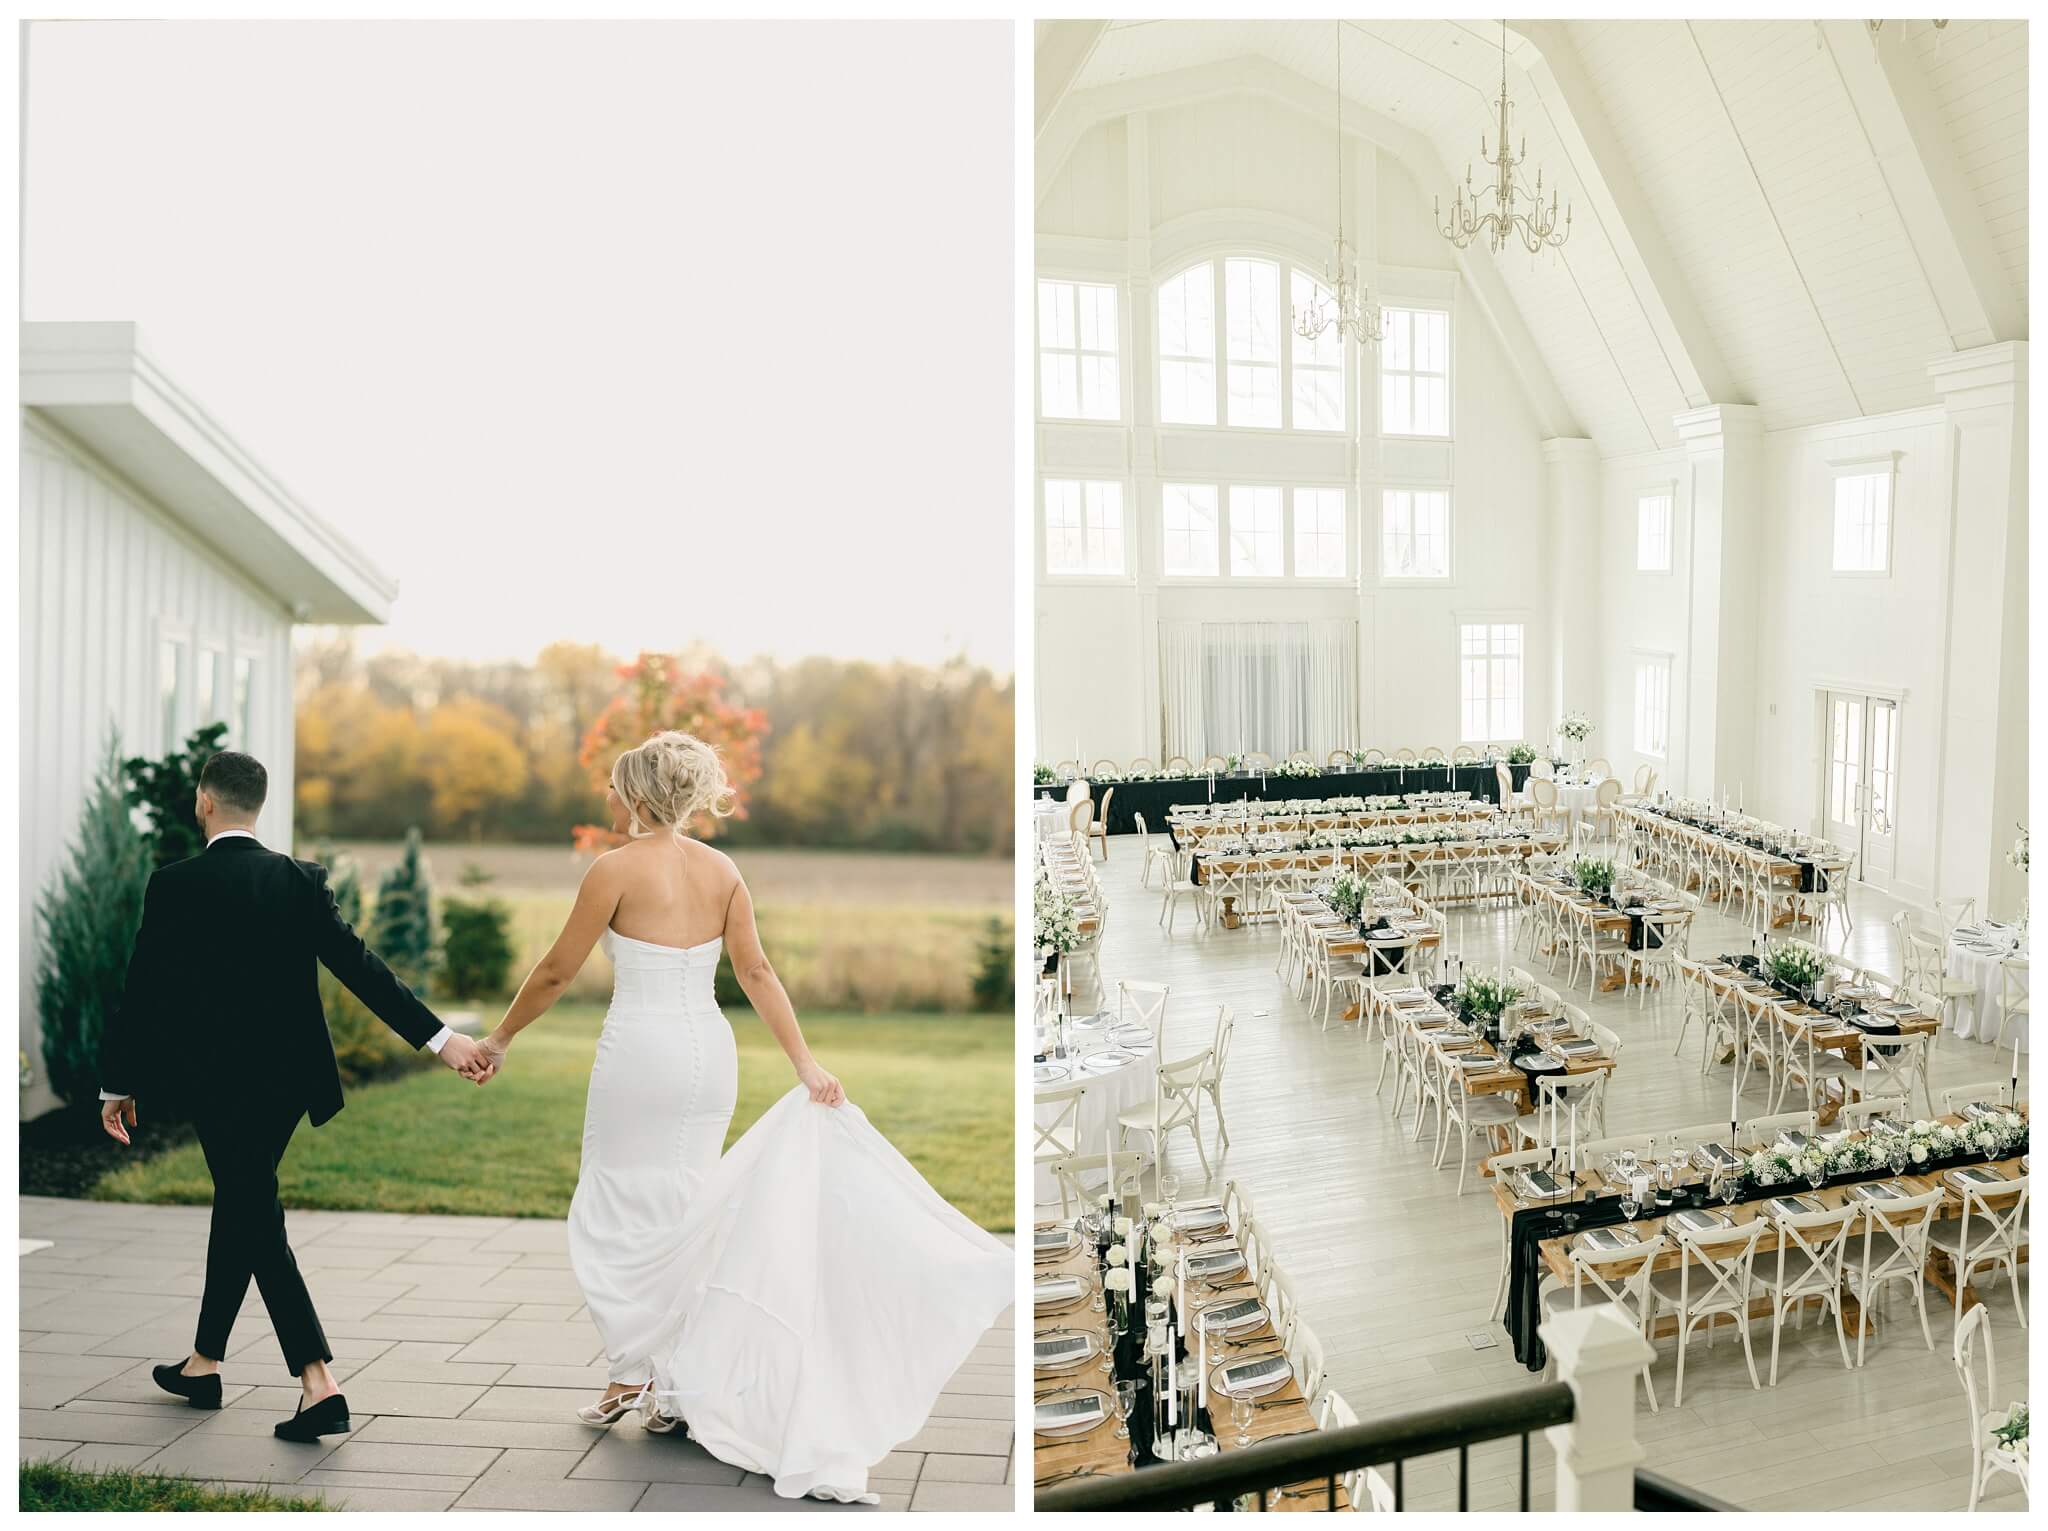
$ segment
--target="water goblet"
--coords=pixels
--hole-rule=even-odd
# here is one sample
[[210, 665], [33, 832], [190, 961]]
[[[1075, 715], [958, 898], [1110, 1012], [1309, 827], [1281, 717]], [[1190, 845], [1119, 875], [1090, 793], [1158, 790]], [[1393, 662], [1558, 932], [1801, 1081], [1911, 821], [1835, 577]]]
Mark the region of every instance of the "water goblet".
[[1248, 1395], [1232, 1395], [1230, 1417], [1237, 1430], [1236, 1444], [1240, 1449], [1251, 1445], [1249, 1430], [1256, 1413], [1253, 1400]]
[[1129, 1439], [1128, 1421], [1135, 1409], [1138, 1385], [1134, 1379], [1116, 1382], [1114, 1390], [1113, 1407], [1118, 1423], [1113, 1435], [1119, 1439]]
[[1719, 1193], [1725, 1207], [1732, 1205], [1740, 1193], [1743, 1177], [1739, 1170], [1732, 1169], [1723, 1175]]
[[1169, 1220], [1173, 1215], [1180, 1184], [1180, 1178], [1177, 1172], [1167, 1170], [1161, 1172], [1158, 1178], [1158, 1187], [1167, 1210]]
[[1620, 1197], [1619, 1206], [1625, 1220], [1633, 1220], [1640, 1209], [1640, 1203], [1637, 1199], [1633, 1181], [1627, 1181]]

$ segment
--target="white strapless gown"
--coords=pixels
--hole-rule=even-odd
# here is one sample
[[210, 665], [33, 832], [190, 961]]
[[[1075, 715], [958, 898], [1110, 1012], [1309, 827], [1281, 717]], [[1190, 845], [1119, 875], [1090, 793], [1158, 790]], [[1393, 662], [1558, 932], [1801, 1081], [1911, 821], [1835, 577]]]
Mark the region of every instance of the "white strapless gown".
[[569, 1230], [570, 1259], [617, 1380], [652, 1380], [664, 1412], [684, 1419], [692, 1437], [721, 1461], [772, 1477], [777, 1495], [868, 1501], [867, 1468], [922, 1427], [943, 1385], [1015, 1294], [1014, 1252], [945, 1203], [850, 1101], [837, 1109], [812, 1104], [801, 1085], [779, 1100], [721, 1157], [737, 1091], [735, 1040], [712, 992], [719, 940], [682, 950], [605, 932], [603, 940], [615, 967], [615, 990], [595, 1055]]

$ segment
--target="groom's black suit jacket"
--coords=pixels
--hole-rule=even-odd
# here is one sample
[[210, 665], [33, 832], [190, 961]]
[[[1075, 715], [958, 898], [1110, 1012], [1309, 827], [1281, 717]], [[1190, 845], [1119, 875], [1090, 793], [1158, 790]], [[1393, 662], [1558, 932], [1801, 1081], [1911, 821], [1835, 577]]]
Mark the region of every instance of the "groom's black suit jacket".
[[272, 852], [250, 837], [217, 838], [201, 855], [159, 869], [150, 879], [121, 1007], [103, 1033], [100, 1061], [101, 1084], [107, 1091], [162, 1101], [194, 1115], [239, 1103], [302, 1107], [317, 1127], [343, 1105], [339, 1073], [318, 989], [317, 967], [322, 964], [384, 1023], [418, 1049], [441, 1028], [438, 1019], [363, 942], [337, 909], [323, 866]]

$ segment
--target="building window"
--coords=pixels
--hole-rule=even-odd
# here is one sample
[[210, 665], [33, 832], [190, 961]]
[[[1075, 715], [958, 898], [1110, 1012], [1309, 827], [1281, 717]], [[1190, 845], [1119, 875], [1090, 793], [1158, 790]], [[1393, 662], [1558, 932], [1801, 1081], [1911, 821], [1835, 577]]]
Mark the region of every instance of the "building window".
[[1107, 284], [1043, 280], [1039, 281], [1039, 320], [1041, 413], [1048, 417], [1115, 420], [1120, 416], [1119, 345], [1116, 286]]
[[164, 640], [160, 643], [159, 682], [160, 749], [166, 754], [176, 750], [182, 742], [180, 730], [183, 722], [185, 677], [184, 646], [176, 640]]
[[1046, 480], [1045, 487], [1047, 573], [1090, 575], [1121, 575], [1125, 573], [1121, 484], [1113, 481]]
[[1460, 626], [1460, 687], [1462, 743], [1517, 740], [1523, 736], [1523, 675], [1524, 627], [1517, 623], [1479, 623]]
[[1283, 521], [1281, 490], [1276, 487], [1232, 486], [1229, 491], [1230, 569], [1232, 575], [1277, 578], [1285, 575]]
[[197, 656], [198, 672], [195, 693], [202, 724], [228, 720], [228, 697], [225, 690], [226, 677], [222, 653], [215, 649], [201, 648]]
[[239, 656], [234, 660], [233, 671], [232, 726], [237, 747], [245, 752], [253, 752], [255, 748], [254, 725], [254, 660], [245, 656]]
[[1449, 436], [1448, 312], [1436, 310], [1388, 308], [1383, 310], [1383, 338], [1380, 348], [1381, 429], [1384, 435]]
[[1638, 753], [1662, 759], [1668, 754], [1671, 665], [1670, 657], [1644, 655], [1637, 658], [1635, 664], [1634, 746]]
[[1276, 428], [1281, 426], [1279, 316], [1279, 268], [1271, 262], [1248, 258], [1231, 258], [1224, 261], [1227, 407], [1227, 421], [1231, 426]]
[[1444, 579], [1450, 574], [1449, 491], [1391, 489], [1384, 491], [1382, 527], [1382, 577], [1388, 579]]
[[1214, 577], [1219, 571], [1217, 492], [1213, 485], [1168, 485], [1163, 486], [1163, 572], [1168, 575]]
[[1672, 493], [1668, 490], [1640, 495], [1638, 499], [1638, 522], [1637, 569], [1646, 572], [1669, 572], [1672, 565]]
[[[1342, 431], [1345, 423], [1344, 378], [1344, 337], [1333, 323], [1311, 340], [1295, 332], [1292, 339], [1292, 374], [1291, 387], [1292, 423], [1297, 430]], [[1290, 271], [1292, 308], [1298, 313], [1318, 301], [1326, 305], [1334, 301], [1329, 291], [1303, 272]]]
[[1216, 422], [1214, 287], [1213, 267], [1206, 262], [1161, 285], [1158, 298], [1160, 366], [1159, 418], [1164, 423], [1213, 426]]
[[1833, 568], [1835, 572], [1861, 573], [1887, 573], [1889, 568], [1890, 472], [1841, 473], [1834, 478], [1834, 513]]
[[1347, 573], [1345, 530], [1345, 492], [1335, 488], [1298, 488], [1293, 492], [1294, 514], [1294, 572], [1298, 577], [1343, 578]]

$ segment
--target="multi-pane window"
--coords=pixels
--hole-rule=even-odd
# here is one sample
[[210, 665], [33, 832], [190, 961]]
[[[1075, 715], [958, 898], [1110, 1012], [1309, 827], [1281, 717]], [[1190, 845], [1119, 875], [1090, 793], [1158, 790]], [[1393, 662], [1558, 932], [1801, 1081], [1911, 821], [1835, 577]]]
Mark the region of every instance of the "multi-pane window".
[[245, 751], [254, 750], [254, 660], [247, 656], [236, 656], [233, 668], [233, 726], [238, 747]]
[[1160, 285], [1158, 300], [1159, 338], [1159, 416], [1162, 423], [1197, 425], [1216, 424], [1215, 319], [1214, 273], [1212, 265], [1205, 262]]
[[1113, 481], [1046, 480], [1045, 487], [1046, 539], [1046, 567], [1049, 574], [1120, 575], [1125, 572], [1121, 483]]
[[1162, 527], [1163, 571], [1167, 575], [1194, 576], [1215, 576], [1219, 570], [1217, 491], [1214, 485], [1163, 485]]
[[1887, 572], [1889, 563], [1890, 472], [1844, 473], [1834, 479], [1833, 571], [1840, 572]]
[[1671, 662], [1667, 656], [1637, 656], [1635, 666], [1634, 747], [1640, 753], [1659, 758], [1666, 757], [1668, 750]]
[[1639, 571], [1667, 572], [1671, 569], [1672, 543], [1672, 494], [1668, 489], [1639, 495], [1637, 509], [1637, 567]]
[[1117, 290], [1112, 284], [1043, 280], [1039, 281], [1040, 396], [1043, 416], [1111, 421], [1120, 417]]
[[1383, 310], [1383, 337], [1380, 347], [1381, 427], [1385, 435], [1448, 436], [1449, 432], [1449, 313], [1438, 310], [1387, 308]]
[[1224, 261], [1227, 419], [1232, 426], [1277, 427], [1281, 425], [1280, 375], [1279, 267], [1272, 262], [1249, 258], [1231, 258]]
[[[1344, 342], [1342, 333], [1333, 323], [1312, 339], [1293, 333], [1291, 395], [1293, 422], [1296, 429], [1337, 431], [1344, 428]], [[1327, 305], [1334, 300], [1328, 290], [1301, 271], [1290, 271], [1292, 311], [1297, 314], [1318, 302]]]
[[1345, 492], [1336, 488], [1297, 488], [1294, 492], [1294, 573], [1300, 577], [1343, 578], [1347, 572], [1345, 533]]
[[1450, 572], [1449, 493], [1444, 490], [1388, 489], [1383, 495], [1381, 575], [1389, 579], [1448, 578]]
[[1279, 487], [1232, 485], [1229, 491], [1230, 569], [1232, 575], [1277, 578], [1285, 574], [1282, 499]]
[[1524, 626], [1518, 623], [1478, 623], [1460, 625], [1460, 701], [1462, 741], [1475, 743], [1519, 739], [1523, 733], [1523, 680]]
[[224, 688], [225, 679], [222, 653], [215, 649], [202, 647], [197, 656], [198, 672], [195, 693], [202, 723], [226, 721], [228, 717], [227, 705], [228, 701]]

